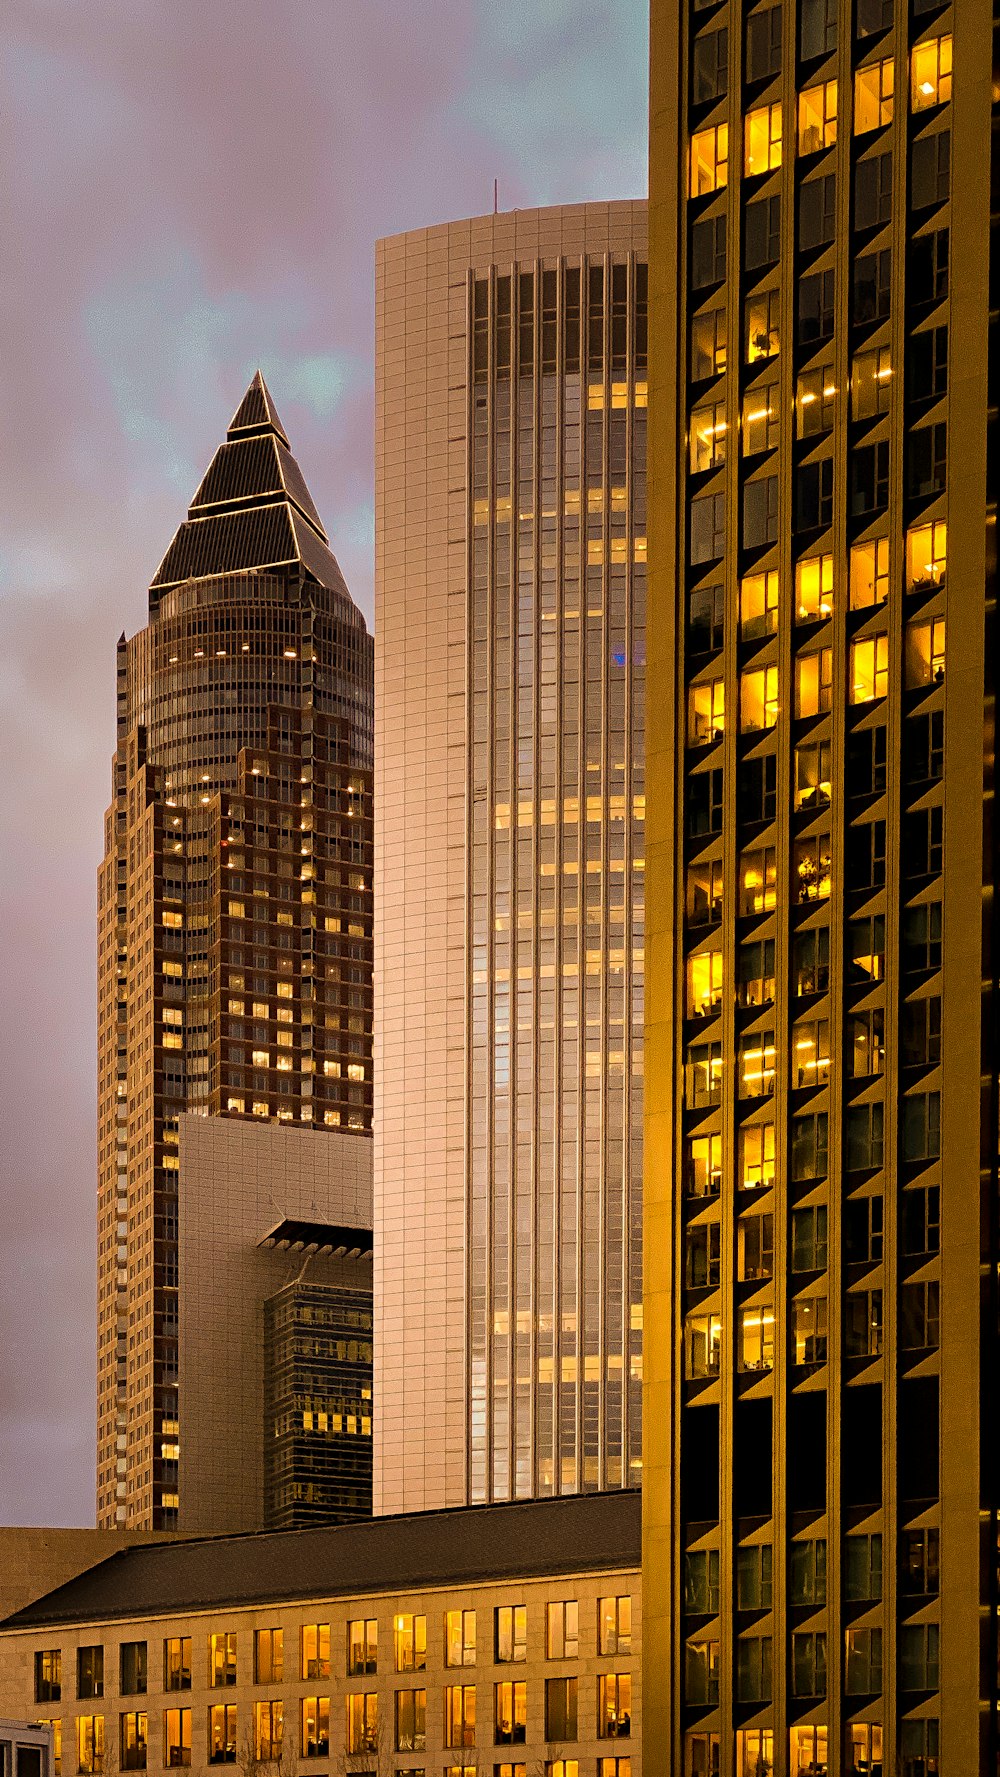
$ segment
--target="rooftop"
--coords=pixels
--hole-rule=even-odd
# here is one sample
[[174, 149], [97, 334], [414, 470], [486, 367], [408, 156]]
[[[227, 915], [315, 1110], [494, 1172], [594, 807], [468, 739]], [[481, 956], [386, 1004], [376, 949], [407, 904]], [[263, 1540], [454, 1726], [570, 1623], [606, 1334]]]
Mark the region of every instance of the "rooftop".
[[463, 1584], [492, 1579], [516, 1579], [639, 1567], [642, 1516], [638, 1489], [565, 1498], [387, 1517], [346, 1526], [145, 1544], [121, 1551], [2, 1621], [1, 1630], [141, 1616], [161, 1617], [216, 1606], [238, 1606]]

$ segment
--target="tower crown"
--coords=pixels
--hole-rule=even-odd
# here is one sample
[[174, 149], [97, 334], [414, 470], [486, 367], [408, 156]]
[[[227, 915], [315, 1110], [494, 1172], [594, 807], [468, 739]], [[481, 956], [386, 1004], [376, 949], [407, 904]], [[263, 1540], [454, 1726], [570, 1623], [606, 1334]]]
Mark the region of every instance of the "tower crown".
[[218, 448], [150, 586], [150, 610], [155, 611], [164, 592], [183, 581], [300, 565], [320, 585], [347, 600], [350, 596], [316, 508], [262, 374], [258, 369], [236, 410], [224, 441]]

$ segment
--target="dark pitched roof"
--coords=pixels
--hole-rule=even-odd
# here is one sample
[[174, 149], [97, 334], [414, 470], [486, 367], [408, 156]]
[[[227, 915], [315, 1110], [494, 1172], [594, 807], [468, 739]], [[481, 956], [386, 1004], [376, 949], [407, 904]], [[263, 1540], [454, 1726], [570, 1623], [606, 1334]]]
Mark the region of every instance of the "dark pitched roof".
[[325, 588], [349, 600], [347, 588], [299, 465], [292, 454], [265, 381], [258, 370], [238, 408], [224, 442], [216, 452], [183, 522], [177, 531], [150, 586], [150, 605], [154, 610], [163, 591], [184, 581], [255, 570], [301, 565]]
[[430, 1585], [460, 1585], [491, 1578], [517, 1579], [639, 1566], [642, 1517], [638, 1490], [383, 1518], [349, 1526], [146, 1544], [119, 1552], [6, 1619], [0, 1627], [9, 1629], [140, 1615], [161, 1616], [212, 1606], [288, 1602], [300, 1598], [414, 1590]]

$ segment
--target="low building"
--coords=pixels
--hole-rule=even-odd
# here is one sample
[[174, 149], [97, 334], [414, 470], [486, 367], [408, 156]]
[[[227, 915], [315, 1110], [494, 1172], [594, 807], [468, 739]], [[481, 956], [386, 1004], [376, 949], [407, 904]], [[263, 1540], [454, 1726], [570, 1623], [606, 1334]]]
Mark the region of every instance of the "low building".
[[638, 1491], [377, 1519], [341, 1527], [181, 1541], [135, 1547], [115, 1555], [0, 1623], [0, 1707], [52, 1721], [56, 1776], [233, 1764], [252, 1777], [269, 1764], [280, 1777], [317, 1771], [416, 1777], [435, 1771], [445, 1777], [640, 1777], [640, 1508]]
[[49, 1724], [27, 1723], [0, 1718], [0, 1777], [52, 1777], [52, 1754], [53, 1732]]

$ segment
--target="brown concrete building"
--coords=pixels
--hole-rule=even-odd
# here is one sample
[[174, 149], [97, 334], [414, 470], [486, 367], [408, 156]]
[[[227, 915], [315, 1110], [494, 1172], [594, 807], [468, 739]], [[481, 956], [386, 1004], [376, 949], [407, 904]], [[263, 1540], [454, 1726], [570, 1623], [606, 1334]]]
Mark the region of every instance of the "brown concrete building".
[[23, 1713], [53, 1722], [59, 1776], [231, 1764], [253, 1773], [265, 1764], [302, 1777], [315, 1770], [460, 1777], [492, 1771], [495, 1777], [638, 1777], [641, 1770], [639, 1638], [639, 1501], [635, 1492], [382, 1520], [349, 1528], [185, 1542], [118, 1554], [0, 1624], [0, 1697]]
[[687, 1777], [887, 1771], [913, 1777], [997, 1770], [997, 1030], [993, 707], [997, 664], [995, 622], [995, 135], [994, 14], [982, 1], [800, 0], [790, 5], [654, 0], [651, 138], [650, 591], [647, 902], [646, 1167], [645, 1733], [648, 1769]]
[[118, 744], [99, 886], [99, 1038], [98, 1521], [102, 1525], [173, 1527], [179, 1510], [178, 1454], [185, 1435], [178, 1413], [178, 1189], [180, 1120], [184, 1112], [368, 1132], [371, 1120], [371, 640], [349, 595], [265, 385], [257, 374], [150, 587], [150, 625], [118, 648]]
[[642, 1330], [640, 1238], [646, 347], [645, 204], [623, 202], [485, 216], [379, 242], [376, 265], [377, 876], [380, 920], [376, 1065], [380, 1096], [376, 1132], [376, 1510], [391, 1511], [634, 1485], [639, 1475]]

